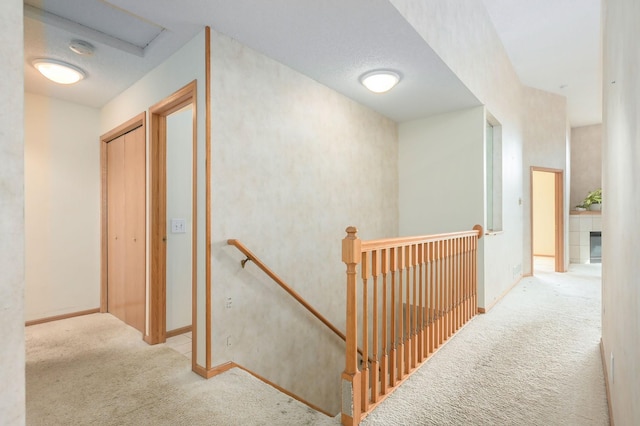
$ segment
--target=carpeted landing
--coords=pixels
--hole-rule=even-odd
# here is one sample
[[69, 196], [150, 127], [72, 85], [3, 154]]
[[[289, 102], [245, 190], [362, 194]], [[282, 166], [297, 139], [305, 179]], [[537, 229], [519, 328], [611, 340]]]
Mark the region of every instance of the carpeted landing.
[[[364, 426], [416, 425], [609, 425], [599, 345], [600, 335], [600, 270], [598, 265], [572, 265], [569, 273], [540, 272], [534, 277], [526, 278], [487, 314], [478, 316], [363, 421]], [[145, 345], [137, 332], [109, 315], [97, 314], [27, 327], [27, 425], [337, 425], [338, 421], [312, 410], [237, 368], [206, 381], [191, 372], [189, 359], [166, 347]]]
[[26, 328], [27, 348], [27, 425], [304, 425], [336, 424], [334, 420], [285, 395], [240, 369], [232, 369], [207, 381], [191, 371], [190, 360], [173, 350], [162, 346], [149, 346], [142, 341], [139, 333], [108, 314], [94, 314]]

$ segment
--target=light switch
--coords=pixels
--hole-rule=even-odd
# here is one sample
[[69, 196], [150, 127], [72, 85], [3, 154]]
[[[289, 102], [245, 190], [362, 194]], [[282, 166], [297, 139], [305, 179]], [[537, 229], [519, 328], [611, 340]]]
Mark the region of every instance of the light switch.
[[172, 218], [171, 221], [171, 232], [174, 233], [186, 233], [186, 220], [184, 219]]

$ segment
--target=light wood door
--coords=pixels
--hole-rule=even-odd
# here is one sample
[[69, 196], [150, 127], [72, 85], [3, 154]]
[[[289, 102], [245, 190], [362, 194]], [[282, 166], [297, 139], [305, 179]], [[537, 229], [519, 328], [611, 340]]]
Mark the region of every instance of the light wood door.
[[142, 127], [124, 135], [125, 141], [125, 210], [126, 214], [125, 233], [127, 237], [125, 250], [127, 258], [125, 263], [126, 273], [125, 296], [126, 304], [125, 308], [126, 322], [144, 333], [145, 321], [145, 304], [146, 292], [145, 273], [146, 267], [145, 232], [145, 143]]
[[146, 235], [145, 212], [145, 142], [143, 129], [140, 127], [107, 143], [107, 206], [108, 216], [107, 223], [109, 239], [108, 244], [107, 310], [126, 323], [143, 332], [145, 325], [145, 307], [146, 289], [145, 276], [146, 264], [145, 247]]
[[107, 305], [108, 312], [124, 321], [125, 321], [125, 299], [124, 295], [126, 251], [125, 244], [125, 162], [124, 135], [107, 144], [107, 204], [108, 220], [107, 224], [108, 240], [107, 248], [108, 252], [107, 272], [108, 276]]

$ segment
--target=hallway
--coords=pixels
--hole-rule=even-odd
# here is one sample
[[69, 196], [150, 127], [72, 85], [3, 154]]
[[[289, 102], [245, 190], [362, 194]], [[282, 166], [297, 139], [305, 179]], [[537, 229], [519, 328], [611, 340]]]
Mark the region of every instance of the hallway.
[[[600, 265], [572, 265], [567, 274], [540, 271], [533, 277], [525, 278], [487, 314], [478, 316], [436, 354], [398, 390], [363, 421], [362, 425], [609, 425], [600, 353]], [[327, 417], [280, 393], [239, 369], [233, 369], [207, 381], [190, 372], [187, 358], [163, 345], [148, 347], [132, 329], [108, 315], [94, 315], [27, 327], [27, 425], [98, 424], [104, 425], [175, 424], [206, 425], [260, 425], [337, 424], [338, 420]]]

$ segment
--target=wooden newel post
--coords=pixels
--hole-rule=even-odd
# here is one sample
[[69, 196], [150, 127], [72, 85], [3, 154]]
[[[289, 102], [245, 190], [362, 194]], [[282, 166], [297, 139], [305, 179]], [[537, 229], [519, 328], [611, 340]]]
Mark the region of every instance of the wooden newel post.
[[359, 424], [361, 416], [361, 408], [360, 373], [358, 369], [357, 332], [357, 278], [356, 269], [361, 257], [361, 241], [356, 235], [358, 229], [352, 226], [346, 229], [347, 235], [342, 242], [342, 261], [346, 264], [347, 284], [346, 319], [346, 362], [345, 369], [341, 377], [342, 389], [342, 407], [341, 420], [343, 425], [350, 426]]

